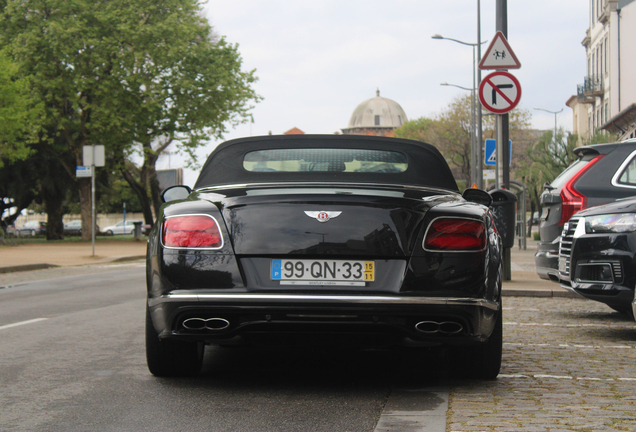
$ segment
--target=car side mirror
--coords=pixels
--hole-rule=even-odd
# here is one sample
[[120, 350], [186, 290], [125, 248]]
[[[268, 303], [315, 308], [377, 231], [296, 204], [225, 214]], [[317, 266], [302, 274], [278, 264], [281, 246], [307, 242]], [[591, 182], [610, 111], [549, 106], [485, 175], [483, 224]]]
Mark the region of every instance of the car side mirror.
[[192, 191], [190, 187], [183, 185], [177, 185], [168, 188], [163, 191], [161, 197], [164, 203], [177, 200], [181, 200], [185, 199], [189, 196]]
[[465, 200], [471, 202], [481, 204], [485, 206], [490, 207], [492, 203], [492, 196], [484, 190], [478, 189], [469, 188], [465, 189], [462, 195]]

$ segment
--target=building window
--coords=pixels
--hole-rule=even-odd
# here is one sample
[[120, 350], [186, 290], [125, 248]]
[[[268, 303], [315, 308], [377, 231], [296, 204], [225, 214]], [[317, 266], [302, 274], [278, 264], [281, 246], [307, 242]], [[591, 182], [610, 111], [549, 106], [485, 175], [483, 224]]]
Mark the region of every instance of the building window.
[[608, 39], [607, 36], [604, 40], [604, 64], [603, 69], [604, 67], [604, 73], [606, 74], [608, 73], [607, 64], [607, 49]]
[[380, 124], [380, 115], [375, 115], [375, 126], [379, 126]]
[[600, 64], [601, 62], [599, 58], [600, 51], [598, 46], [597, 45], [596, 52], [596, 56], [595, 73], [596, 77], [599, 77], [600, 75]]
[[398, 115], [399, 125], [401, 126], [402, 124], [402, 120], [401, 115]]

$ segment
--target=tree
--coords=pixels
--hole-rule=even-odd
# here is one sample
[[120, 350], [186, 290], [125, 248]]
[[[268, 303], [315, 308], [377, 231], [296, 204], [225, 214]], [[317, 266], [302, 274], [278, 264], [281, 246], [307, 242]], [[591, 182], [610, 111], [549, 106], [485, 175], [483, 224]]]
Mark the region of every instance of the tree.
[[10, 225], [19, 217], [20, 213], [30, 205], [37, 196], [37, 185], [36, 181], [37, 177], [34, 166], [30, 163], [28, 159], [24, 160], [19, 159], [11, 162], [7, 158], [4, 163], [0, 162], [0, 216], [2, 217], [0, 223], [0, 228], [6, 229]]
[[[34, 97], [43, 104], [40, 144], [47, 153], [57, 155], [68, 176], [78, 185], [83, 225], [82, 235], [85, 240], [90, 239], [90, 179], [75, 179], [75, 165], [82, 165], [82, 148], [87, 145], [104, 145], [121, 172], [126, 174], [126, 160], [135, 151], [141, 152], [144, 161], [139, 178], [129, 181], [139, 195], [143, 205], [146, 222], [153, 222], [146, 185], [155, 181], [154, 160], [173, 140], [186, 137], [180, 144], [191, 151], [207, 137], [223, 131], [223, 124], [228, 121], [239, 121], [249, 108], [249, 101], [258, 99], [249, 86], [255, 81], [253, 72], [241, 73], [237, 47], [212, 38], [210, 27], [200, 15], [201, 7], [198, 0], [24, 0], [19, 2], [7, 2], [0, 20], [0, 38], [23, 75], [30, 76]], [[199, 66], [205, 73], [194, 73]]]
[[[423, 118], [408, 121], [394, 132], [395, 137], [414, 139], [430, 143], [436, 146], [444, 156], [451, 167], [458, 171], [461, 178], [468, 184], [470, 179], [471, 139], [471, 109], [470, 96], [455, 97], [446, 109], [445, 109], [433, 119]], [[529, 130], [530, 124], [530, 112], [519, 108], [510, 112], [510, 138], [515, 144], [515, 151], [513, 155], [513, 169], [517, 161], [525, 154], [525, 150], [532, 142]], [[483, 116], [483, 135], [484, 139], [495, 137], [495, 116]], [[483, 160], [478, 162], [483, 164]]]
[[[177, 146], [178, 152], [188, 155], [192, 162], [196, 161], [195, 149], [204, 144], [212, 137], [220, 138], [228, 125], [247, 120], [247, 112], [251, 107], [249, 103], [260, 99], [250, 87], [255, 81], [254, 72], [241, 72], [241, 61], [237, 45], [228, 44], [223, 38], [214, 38], [208, 25], [196, 15], [190, 15], [190, 25], [180, 26], [181, 35], [175, 28], [167, 29], [165, 22], [158, 23], [147, 29], [153, 40], [164, 37], [166, 45], [173, 46], [172, 50], [159, 50], [152, 44], [146, 47], [145, 55], [130, 59], [132, 63], [128, 65], [130, 87], [128, 107], [133, 107], [131, 114], [135, 145], [134, 150], [144, 161], [139, 169], [123, 162], [120, 167], [124, 177], [139, 196], [147, 223], [152, 223], [149, 200], [157, 215], [160, 205], [160, 191], [155, 169], [157, 159], [173, 145]], [[135, 74], [135, 70], [145, 71]], [[153, 58], [148, 65], [148, 58]]]
[[[553, 131], [546, 131], [538, 140], [534, 145], [526, 149], [525, 159], [521, 165], [518, 174], [525, 184], [528, 192], [528, 199], [531, 216], [536, 211], [540, 211], [540, 196], [544, 189], [543, 185], [552, 181], [573, 162], [577, 159], [573, 152], [578, 139], [576, 135], [566, 135], [561, 128], [555, 139]], [[528, 236], [531, 236], [532, 222], [528, 226]]]
[[25, 160], [32, 151], [28, 144], [35, 139], [37, 119], [42, 107], [33, 101], [30, 94], [30, 78], [21, 75], [17, 64], [10, 59], [5, 48], [0, 51], [0, 169], [5, 162], [11, 163], [17, 160]]
[[[577, 135], [566, 133], [564, 129], [560, 128], [555, 137], [553, 131], [547, 131], [537, 140], [535, 144], [527, 149], [525, 157], [518, 168], [517, 176], [527, 185], [529, 203], [531, 214], [541, 210], [540, 197], [546, 183], [550, 183], [569, 166], [578, 159], [574, 152], [579, 140]], [[603, 132], [597, 132], [588, 139], [583, 141], [584, 145], [604, 143], [617, 141], [617, 136]], [[528, 236], [531, 235], [532, 223], [528, 227]]]

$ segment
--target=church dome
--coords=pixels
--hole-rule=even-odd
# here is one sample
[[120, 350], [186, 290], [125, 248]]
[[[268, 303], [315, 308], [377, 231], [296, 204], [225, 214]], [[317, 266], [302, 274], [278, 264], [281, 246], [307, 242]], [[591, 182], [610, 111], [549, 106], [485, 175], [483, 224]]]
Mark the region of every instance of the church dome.
[[379, 134], [384, 135], [394, 129], [399, 128], [402, 124], [408, 120], [404, 111], [398, 103], [390, 99], [386, 98], [380, 96], [380, 91], [376, 89], [376, 97], [367, 100], [359, 104], [353, 112], [347, 128], [342, 130], [346, 134], [368, 134], [374, 131]]

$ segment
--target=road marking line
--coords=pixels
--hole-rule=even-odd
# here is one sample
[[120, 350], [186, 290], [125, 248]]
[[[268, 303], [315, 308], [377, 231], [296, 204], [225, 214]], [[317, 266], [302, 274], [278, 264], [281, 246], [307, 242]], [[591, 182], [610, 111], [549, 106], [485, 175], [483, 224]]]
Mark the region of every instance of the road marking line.
[[0, 330], [2, 330], [10, 328], [34, 323], [46, 320], [49, 318], [36, 318], [38, 319], [34, 319], [15, 323], [2, 326], [0, 326]]
[[518, 378], [525, 378], [530, 379], [534, 378], [539, 379], [571, 380], [580, 381], [605, 381], [609, 382], [624, 381], [630, 381], [628, 382], [636, 381], [636, 378], [604, 378], [582, 377], [575, 377], [567, 375], [548, 375], [538, 374], [534, 375], [530, 374], [500, 374], [496, 377], [503, 379], [507, 378], [511, 379]]
[[632, 349], [636, 348], [636, 346], [616, 345], [605, 345], [607, 346], [597, 345], [594, 346], [590, 345], [568, 344], [538, 344], [516, 343], [504, 343], [505, 346], [515, 347], [548, 348], [564, 348], [587, 349], [617, 349], [619, 350]]
[[374, 432], [387, 432], [401, 430], [413, 432], [446, 432], [446, 418], [448, 409], [449, 391], [447, 386], [415, 389], [393, 389], [384, 407]]
[[550, 327], [573, 328], [592, 328], [596, 327], [603, 328], [619, 328], [632, 329], [636, 327], [636, 325], [629, 323], [622, 325], [620, 323], [612, 324], [598, 324], [594, 323], [586, 324], [569, 324], [561, 325], [563, 324], [545, 323], [529, 323], [509, 322], [505, 322], [502, 324], [510, 326], [531, 327]]
[[520, 378], [533, 379], [531, 378], [540, 379], [570, 380], [583, 381], [596, 381], [617, 382], [615, 381], [631, 382], [636, 381], [636, 378], [607, 378], [585, 377], [559, 376], [561, 375], [531, 374], [499, 374], [497, 378], [504, 379], [513, 379]]

